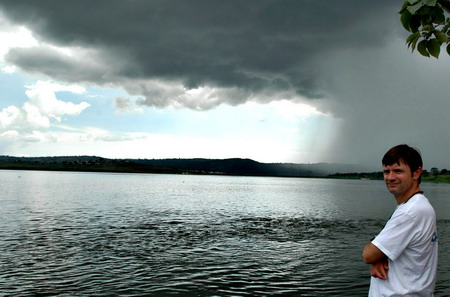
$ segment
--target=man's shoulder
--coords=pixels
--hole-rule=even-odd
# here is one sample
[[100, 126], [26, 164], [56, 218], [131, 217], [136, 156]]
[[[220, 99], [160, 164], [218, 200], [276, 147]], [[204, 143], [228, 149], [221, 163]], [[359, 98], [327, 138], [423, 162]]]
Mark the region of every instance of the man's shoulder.
[[402, 212], [418, 219], [422, 218], [424, 216], [435, 216], [435, 212], [433, 207], [425, 195], [421, 194], [416, 194], [406, 203], [400, 208], [401, 212]]
[[[433, 208], [427, 197], [423, 194], [422, 193], [418, 193], [411, 198], [411, 205], [416, 207], [420, 207], [429, 208], [427, 207]], [[408, 204], [407, 202], [406, 204]]]

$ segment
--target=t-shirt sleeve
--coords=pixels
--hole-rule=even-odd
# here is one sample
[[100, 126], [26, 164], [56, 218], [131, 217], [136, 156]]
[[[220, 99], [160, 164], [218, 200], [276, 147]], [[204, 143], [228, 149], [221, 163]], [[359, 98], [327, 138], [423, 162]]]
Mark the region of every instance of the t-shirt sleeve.
[[409, 215], [402, 212], [395, 212], [391, 218], [386, 224], [382, 230], [375, 238], [372, 243], [380, 249], [389, 259], [394, 260], [399, 256], [413, 239], [415, 236], [417, 231], [415, 219]]

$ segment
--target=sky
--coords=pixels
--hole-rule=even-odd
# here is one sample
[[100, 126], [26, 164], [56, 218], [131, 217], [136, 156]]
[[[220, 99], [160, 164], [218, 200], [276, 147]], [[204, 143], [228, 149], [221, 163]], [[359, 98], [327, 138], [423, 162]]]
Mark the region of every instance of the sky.
[[425, 168], [450, 168], [450, 82], [450, 58], [442, 52], [439, 59], [424, 57], [406, 48], [405, 41], [408, 34], [400, 24], [398, 11], [404, 1], [316, 0], [266, 0], [252, 1], [232, 0], [150, 1], [46, 0], [36, 1], [0, 0], [0, 155], [37, 156], [93, 155], [108, 158], [248, 158], [261, 162], [317, 163], [321, 162], [355, 164], [365, 169], [380, 169], [382, 156], [391, 146], [406, 143], [421, 150]]

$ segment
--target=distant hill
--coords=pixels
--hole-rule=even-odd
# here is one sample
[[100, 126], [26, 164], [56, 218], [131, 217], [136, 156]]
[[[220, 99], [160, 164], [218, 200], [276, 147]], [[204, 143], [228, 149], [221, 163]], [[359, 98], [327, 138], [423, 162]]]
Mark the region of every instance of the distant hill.
[[271, 163], [262, 163], [249, 159], [241, 159], [237, 158], [227, 159], [203, 159], [199, 158], [193, 159], [110, 159], [94, 156], [69, 156], [47, 157], [24, 157], [0, 156], [0, 169], [39, 170], [80, 171], [111, 172], [152, 173], [193, 174], [241, 175], [256, 176], [304, 177], [321, 177], [340, 172], [353, 172], [357, 170], [354, 167], [347, 165], [321, 163], [315, 164]]
[[335, 173], [355, 169], [351, 166], [347, 165], [329, 164], [325, 163], [309, 164], [281, 163], [262, 163], [249, 159], [231, 158], [233, 159], [161, 159], [131, 160], [134, 162], [159, 167], [186, 170], [191, 170], [215, 174], [250, 175], [277, 176], [302, 176], [306, 177], [315, 176], [324, 176]]

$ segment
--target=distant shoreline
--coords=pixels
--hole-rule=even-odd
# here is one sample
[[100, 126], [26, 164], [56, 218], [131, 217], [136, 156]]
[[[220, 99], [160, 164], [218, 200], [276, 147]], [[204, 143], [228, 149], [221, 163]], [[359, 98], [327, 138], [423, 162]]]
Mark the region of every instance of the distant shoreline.
[[[22, 157], [0, 156], [0, 169], [9, 170], [31, 170], [54, 171], [81, 172], [139, 173], [160, 174], [218, 175], [239, 176], [295, 177], [312, 178], [350, 179], [371, 180], [383, 180], [383, 172], [361, 172], [341, 173], [332, 170], [342, 169], [336, 164], [301, 164], [279, 163], [261, 163], [248, 159], [150, 159], [109, 159], [92, 156], [41, 157]], [[425, 170], [421, 181], [435, 183], [450, 183], [450, 175], [447, 170], [442, 170], [440, 174], [430, 174]]]
[[153, 173], [212, 175], [266, 176], [295, 177], [324, 177], [330, 174], [341, 171], [346, 165], [320, 163], [316, 164], [269, 163], [262, 163], [249, 159], [231, 158], [233, 159], [203, 159], [199, 158], [193, 159], [110, 159], [94, 156], [72, 156], [50, 157], [22, 157], [0, 156], [0, 169], [34, 170], [68, 171], [105, 172]]
[[[24, 167], [10, 167], [0, 164], [0, 170], [13, 170], [36, 171], [70, 172], [103, 173], [117, 173], [152, 174], [161, 174], [196, 175], [211, 175], [234, 176], [244, 176], [267, 177], [297, 178], [319, 178], [334, 179], [357, 180], [384, 180], [381, 178], [363, 178], [351, 176], [338, 176], [334, 174], [325, 176], [300, 176], [278, 175], [258, 175], [236, 174], [231, 174], [208, 172], [193, 172], [185, 171], [181, 172], [173, 170], [140, 171], [120, 170], [93, 169], [81, 168], [62, 168], [58, 169], [41, 167], [37, 166], [32, 168]], [[443, 176], [439, 177], [432, 176], [434, 177], [423, 177], [421, 182], [440, 183], [450, 183], [450, 176]]]

